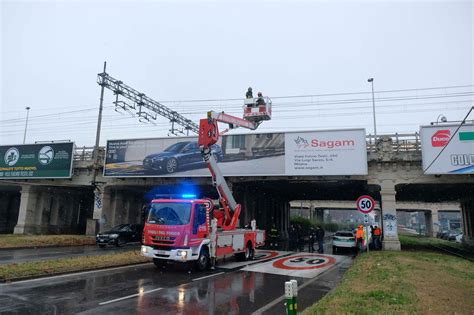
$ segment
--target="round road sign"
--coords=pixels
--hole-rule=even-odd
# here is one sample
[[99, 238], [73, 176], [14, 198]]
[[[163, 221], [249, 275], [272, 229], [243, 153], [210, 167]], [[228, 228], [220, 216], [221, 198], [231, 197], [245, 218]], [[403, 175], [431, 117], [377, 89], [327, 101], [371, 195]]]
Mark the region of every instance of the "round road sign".
[[279, 259], [273, 262], [272, 266], [276, 268], [290, 270], [305, 270], [316, 269], [326, 267], [333, 265], [336, 261], [334, 257], [324, 255], [314, 254], [304, 254], [302, 255], [292, 256]]
[[356, 203], [358, 211], [363, 212], [361, 213], [367, 214], [371, 212], [374, 209], [375, 203], [374, 199], [370, 196], [366, 195], [363, 195], [357, 199]]

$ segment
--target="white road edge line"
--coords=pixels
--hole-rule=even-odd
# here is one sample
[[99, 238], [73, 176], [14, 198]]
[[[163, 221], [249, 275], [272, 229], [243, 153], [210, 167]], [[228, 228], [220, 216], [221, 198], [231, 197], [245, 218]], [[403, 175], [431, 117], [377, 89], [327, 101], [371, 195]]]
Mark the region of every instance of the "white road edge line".
[[116, 267], [97, 270], [88, 271], [82, 272], [69, 273], [67, 274], [48, 277], [44, 277], [32, 279], [15, 281], [4, 283], [0, 283], [0, 287], [3, 286], [8, 286], [25, 283], [32, 282], [50, 280], [55, 279], [69, 277], [82, 275], [101, 272], [112, 271], [129, 268], [136, 267], [141, 267], [152, 263], [144, 263], [142, 264], [138, 264], [126, 266]]
[[226, 272], [219, 272], [221, 273], [217, 273], [202, 277], [194, 279], [192, 279], [192, 281], [196, 281], [201, 280], [207, 278], [213, 277], [221, 274], [223, 274]]
[[[269, 309], [275, 305], [284, 301], [286, 295], [282, 295], [271, 302], [265, 305], [259, 309], [253, 312], [252, 315], [257, 315], [261, 314]], [[324, 274], [328, 272], [346, 260], [342, 259], [341, 261], [337, 263], [333, 266], [317, 275], [317, 276], [304, 283], [300, 286], [298, 286], [298, 291], [304, 288], [318, 279]]]
[[99, 303], [100, 306], [105, 305], [131, 298], [136, 297], [161, 290], [164, 288], [156, 288], [158, 289], [154, 289], [142, 292], [143, 293], [138, 293], [111, 300]]

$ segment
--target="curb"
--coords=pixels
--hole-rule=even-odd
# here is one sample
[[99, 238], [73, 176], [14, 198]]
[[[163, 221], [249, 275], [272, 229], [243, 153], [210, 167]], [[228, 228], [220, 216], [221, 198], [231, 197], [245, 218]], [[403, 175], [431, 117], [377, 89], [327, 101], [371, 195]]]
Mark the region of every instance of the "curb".
[[14, 282], [26, 280], [45, 278], [62, 275], [69, 274], [73, 275], [74, 274], [84, 272], [94, 271], [98, 271], [121, 267], [130, 266], [135, 266], [147, 264], [151, 264], [150, 260], [149, 262], [144, 262], [128, 264], [124, 264], [105, 267], [96, 268], [79, 270], [74, 271], [64, 272], [53, 273], [45, 275], [31, 276], [20, 277], [7, 279], [0, 279], [0, 284], [14, 283]]

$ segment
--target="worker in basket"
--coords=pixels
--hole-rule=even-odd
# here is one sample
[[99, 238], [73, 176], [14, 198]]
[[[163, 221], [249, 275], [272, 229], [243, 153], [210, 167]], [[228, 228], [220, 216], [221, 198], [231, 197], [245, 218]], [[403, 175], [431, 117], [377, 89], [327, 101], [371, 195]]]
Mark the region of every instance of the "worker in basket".
[[257, 106], [262, 106], [266, 105], [266, 103], [263, 97], [261, 92], [258, 92], [258, 97], [256, 103]]
[[253, 88], [249, 87], [246, 93], [246, 98], [249, 99], [253, 99], [253, 94], [252, 89]]

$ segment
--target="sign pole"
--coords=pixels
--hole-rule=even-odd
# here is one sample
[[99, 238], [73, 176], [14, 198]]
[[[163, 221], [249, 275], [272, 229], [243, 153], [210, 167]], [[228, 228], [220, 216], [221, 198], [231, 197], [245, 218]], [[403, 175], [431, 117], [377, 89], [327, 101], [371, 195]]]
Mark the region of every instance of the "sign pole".
[[[366, 234], [366, 240], [367, 254], [369, 254], [369, 222], [369, 213], [373, 210], [375, 205], [375, 201], [371, 196], [367, 195], [363, 195], [358, 198], [356, 202], [356, 206], [358, 211], [364, 214], [364, 222]], [[363, 248], [362, 251], [363, 253]]]
[[367, 246], [366, 244], [367, 248], [367, 254], [369, 254], [369, 240], [368, 242], [369, 238], [369, 227], [370, 226], [366, 225], [367, 235]]

